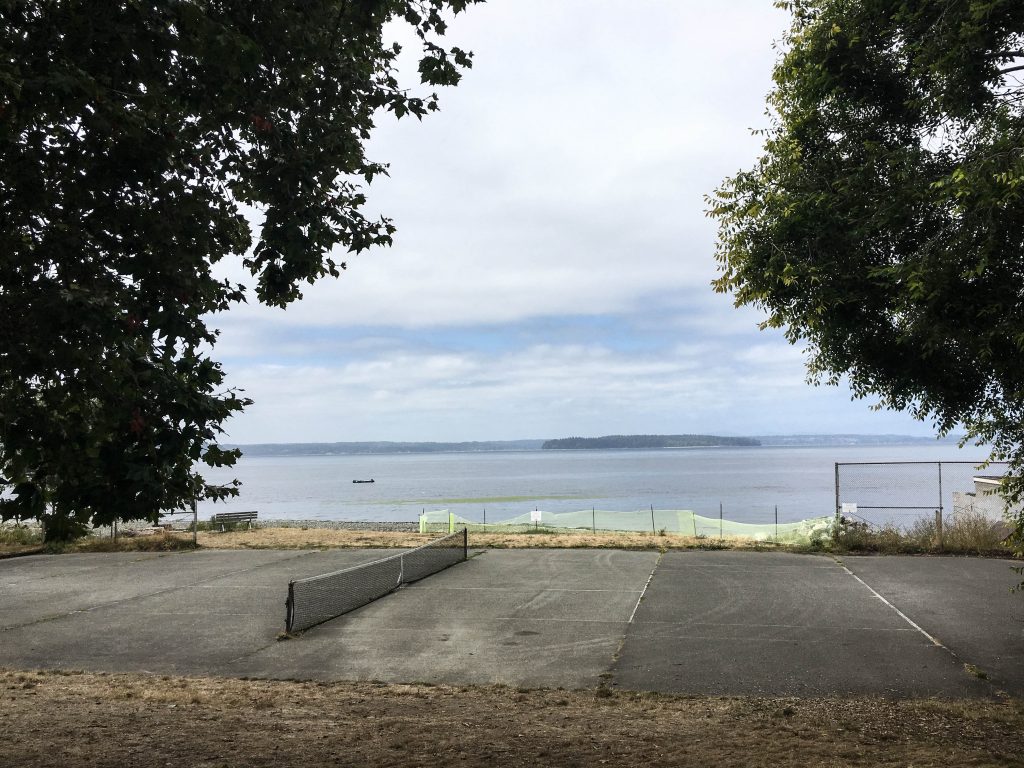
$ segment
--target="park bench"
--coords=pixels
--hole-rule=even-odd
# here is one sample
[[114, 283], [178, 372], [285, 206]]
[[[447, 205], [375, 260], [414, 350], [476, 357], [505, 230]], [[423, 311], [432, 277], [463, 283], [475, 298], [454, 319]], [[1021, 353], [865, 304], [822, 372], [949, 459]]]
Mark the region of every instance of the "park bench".
[[229, 512], [213, 514], [210, 521], [213, 526], [219, 525], [221, 531], [225, 531], [225, 523], [235, 524], [243, 522], [247, 523], [250, 529], [252, 526], [252, 522], [256, 520], [258, 516], [258, 511], [245, 511], [241, 512]]

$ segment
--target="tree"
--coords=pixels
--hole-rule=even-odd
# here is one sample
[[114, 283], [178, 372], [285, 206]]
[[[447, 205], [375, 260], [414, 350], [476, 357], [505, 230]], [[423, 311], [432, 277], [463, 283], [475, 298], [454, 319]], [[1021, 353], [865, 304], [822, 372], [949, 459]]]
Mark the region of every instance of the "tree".
[[[210, 317], [247, 298], [243, 287], [215, 277], [214, 267], [222, 258], [240, 258], [257, 279], [256, 295], [263, 303], [283, 307], [301, 296], [300, 285], [345, 269], [333, 254], [391, 244], [392, 222], [366, 218], [364, 187], [387, 168], [364, 155], [364, 144], [381, 112], [421, 117], [438, 108], [437, 95], [401, 89], [395, 68], [401, 46], [385, 42], [384, 25], [399, 20], [411, 25], [423, 50], [418, 72], [423, 85], [456, 85], [472, 54], [436, 44], [445, 31], [444, 13], [458, 13], [475, 0], [155, 0], [149, 2], [0, 0], [0, 492], [0, 518], [41, 518], [48, 540], [69, 538], [88, 523], [157, 518], [161, 512], [186, 508], [194, 497], [218, 499], [238, 492], [234, 487], [206, 483], [195, 467], [232, 465], [239, 454], [216, 447], [223, 422], [250, 402], [239, 392], [224, 388], [224, 371], [209, 355], [217, 334], [207, 326]], [[253, 234], [241, 208], [248, 205], [263, 213], [262, 227]]]
[[[783, 328], [790, 342], [807, 346], [810, 379], [835, 384], [846, 374], [855, 397], [878, 397], [878, 407], [906, 410], [945, 433], [964, 427], [969, 439], [992, 446], [991, 459], [1011, 462], [1007, 489], [1013, 499], [1024, 498], [1024, 217], [1024, 86], [1024, 4], [1016, 0], [978, 0], [967, 4], [937, 0], [800, 0], [779, 4], [792, 12], [792, 23], [775, 70], [764, 153], [754, 168], [726, 180], [710, 201], [710, 212], [719, 222], [717, 291], [734, 293], [737, 305], [752, 305], [767, 311], [765, 326]], [[1018, 537], [1024, 536], [1024, 516], [1019, 516]]]

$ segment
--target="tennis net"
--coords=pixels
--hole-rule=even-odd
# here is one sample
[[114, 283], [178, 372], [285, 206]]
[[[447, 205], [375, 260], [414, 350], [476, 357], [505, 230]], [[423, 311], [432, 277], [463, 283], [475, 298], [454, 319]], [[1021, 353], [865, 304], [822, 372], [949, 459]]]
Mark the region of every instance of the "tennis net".
[[416, 581], [467, 559], [468, 549], [466, 528], [409, 551], [361, 565], [325, 574], [294, 580], [289, 583], [286, 605], [286, 631], [291, 633], [305, 630], [367, 604], [405, 585]]

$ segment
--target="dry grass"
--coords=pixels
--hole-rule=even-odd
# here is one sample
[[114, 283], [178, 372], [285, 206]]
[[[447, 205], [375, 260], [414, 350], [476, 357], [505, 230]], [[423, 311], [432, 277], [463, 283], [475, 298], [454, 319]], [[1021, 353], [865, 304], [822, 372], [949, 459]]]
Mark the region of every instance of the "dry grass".
[[991, 702], [922, 700], [683, 697], [615, 692], [575, 691], [357, 683], [328, 684], [0, 670], [0, 758], [0, 765], [39, 768], [51, 765], [153, 768], [170, 765], [203, 768], [242, 766], [285, 768], [326, 765], [445, 766], [830, 766], [1021, 766], [1024, 753], [1024, 708], [1019, 701]]
[[[922, 519], [908, 530], [851, 525], [845, 529], [837, 547], [829, 538], [816, 545], [796, 546], [738, 538], [722, 540], [664, 533], [572, 531], [549, 529], [502, 532], [470, 529], [469, 539], [472, 547], [495, 549], [520, 548], [604, 548], [640, 550], [709, 549], [768, 550], [796, 552], [870, 552], [882, 554], [913, 554], [939, 552], [955, 554], [1006, 556], [1012, 552], [1002, 543], [1003, 529], [984, 518], [961, 514], [949, 518], [944, 529], [944, 547], [937, 549], [934, 522]], [[410, 548], [437, 539], [443, 532], [425, 533], [315, 528], [258, 527], [250, 530], [242, 528], [221, 532], [199, 530], [198, 541], [199, 547], [215, 549]], [[137, 551], [168, 551], [192, 548], [192, 533], [160, 531], [154, 534], [131, 536], [123, 535], [114, 541], [104, 537], [87, 537], [48, 551], [83, 552]], [[23, 533], [0, 538], [0, 556], [40, 551], [40, 542], [26, 540]]]
[[[382, 532], [326, 529], [273, 528], [256, 529], [224, 532], [199, 532], [199, 542], [201, 547], [227, 549], [254, 548], [298, 548], [363, 547], [402, 548], [414, 547], [436, 539], [443, 534], [431, 533]], [[515, 533], [469, 532], [469, 542], [473, 548], [605, 548], [628, 549], [745, 548], [776, 548], [771, 544], [756, 545], [748, 540], [736, 540], [698, 539], [693, 537], [639, 533], [608, 533], [569, 532]]]
[[222, 549], [311, 549], [341, 547], [364, 548], [401, 548], [414, 547], [437, 538], [437, 535], [397, 532], [384, 532], [353, 530], [285, 528], [260, 528], [222, 532], [199, 532], [198, 539], [200, 547]]
[[[443, 533], [388, 532], [356, 530], [284, 528], [261, 527], [223, 532], [199, 531], [198, 543], [201, 548], [216, 549], [311, 549], [334, 548], [410, 548], [435, 540]], [[517, 533], [471, 532], [468, 539], [473, 548], [601, 548], [657, 550], [703, 548], [708, 549], [785, 549], [769, 543], [758, 544], [749, 540], [732, 540], [702, 539], [684, 536], [620, 532], [548, 532], [538, 533]], [[192, 548], [192, 533], [159, 532], [154, 534], [133, 536], [121, 536], [115, 541], [105, 537], [88, 537], [48, 550], [55, 552], [173, 551]], [[0, 554], [17, 549], [24, 551], [41, 551], [40, 546], [6, 545], [0, 542]]]
[[7, 557], [38, 552], [42, 550], [42, 535], [40, 529], [21, 525], [3, 524], [0, 528], [0, 557]]
[[193, 548], [191, 534], [174, 533], [162, 530], [145, 534], [123, 534], [115, 540], [105, 536], [87, 536], [62, 544], [43, 544], [41, 531], [37, 528], [21, 529], [22, 533], [15, 535], [11, 534], [12, 528], [0, 529], [0, 541], [0, 557], [15, 556], [25, 554], [48, 553], [52, 554], [86, 552], [174, 551]]
[[135, 551], [160, 552], [185, 550], [193, 548], [192, 535], [162, 531], [153, 533], [126, 535], [119, 536], [116, 540], [107, 537], [87, 536], [65, 544], [47, 545], [47, 551], [54, 553], [89, 552], [131, 552]]

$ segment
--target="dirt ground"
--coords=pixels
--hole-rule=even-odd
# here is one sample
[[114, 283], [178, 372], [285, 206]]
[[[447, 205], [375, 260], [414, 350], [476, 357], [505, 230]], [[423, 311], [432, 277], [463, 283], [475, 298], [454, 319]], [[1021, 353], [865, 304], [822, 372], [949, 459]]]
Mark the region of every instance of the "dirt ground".
[[605, 691], [573, 691], [344, 683], [328, 684], [0, 670], [0, 765], [36, 768], [52, 765], [219, 768], [223, 766], [299, 767], [329, 765], [428, 766], [709, 766], [1024, 766], [1024, 705], [1016, 700], [998, 703], [851, 699], [790, 699], [678, 697]]

